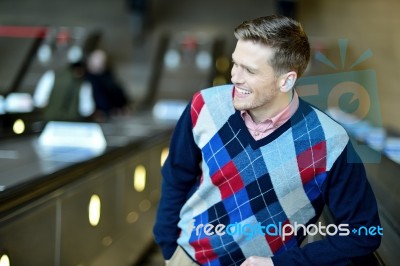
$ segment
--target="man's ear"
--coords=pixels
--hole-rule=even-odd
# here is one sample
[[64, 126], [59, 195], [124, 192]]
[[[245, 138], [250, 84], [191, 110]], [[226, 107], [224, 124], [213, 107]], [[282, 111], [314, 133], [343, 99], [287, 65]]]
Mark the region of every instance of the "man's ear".
[[280, 77], [280, 90], [283, 92], [289, 92], [293, 87], [297, 79], [297, 74], [295, 71], [291, 71], [285, 74]]

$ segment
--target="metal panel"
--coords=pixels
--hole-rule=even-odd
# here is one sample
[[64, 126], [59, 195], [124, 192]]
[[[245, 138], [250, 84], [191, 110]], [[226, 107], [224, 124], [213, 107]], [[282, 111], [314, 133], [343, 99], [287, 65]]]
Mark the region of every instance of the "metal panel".
[[56, 202], [54, 201], [37, 207], [29, 206], [25, 208], [24, 213], [0, 223], [0, 248], [4, 249], [10, 260], [10, 264], [13, 266], [40, 265], [54, 265], [56, 258], [56, 250], [57, 246], [56, 241]]
[[[89, 264], [90, 260], [103, 252], [107, 247], [111, 245], [116, 234], [116, 184], [115, 179], [118, 177], [114, 167], [102, 169], [100, 174], [92, 174], [68, 188], [61, 200], [62, 201], [61, 236], [61, 265], [85, 265]], [[99, 195], [101, 202], [101, 211], [99, 223], [96, 227], [89, 224], [88, 208], [90, 199], [93, 194]]]

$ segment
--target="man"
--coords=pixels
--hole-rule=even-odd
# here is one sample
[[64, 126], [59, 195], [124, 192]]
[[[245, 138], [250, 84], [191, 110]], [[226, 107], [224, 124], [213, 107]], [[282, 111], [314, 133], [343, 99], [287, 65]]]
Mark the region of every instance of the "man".
[[[354, 234], [350, 230], [361, 228], [380, 228], [376, 201], [366, 177], [364, 168], [353, 148], [344, 129], [327, 115], [300, 99], [293, 87], [297, 78], [301, 76], [309, 62], [310, 48], [307, 36], [298, 22], [282, 16], [268, 16], [244, 22], [235, 29], [237, 44], [233, 53], [232, 84], [202, 90], [195, 95], [179, 120], [172, 138], [169, 156], [162, 169], [163, 179], [161, 198], [154, 232], [168, 265], [347, 265], [355, 258], [362, 257], [374, 251], [380, 245], [380, 235]], [[325, 231], [326, 237], [322, 240], [300, 246], [310, 228], [318, 219], [324, 206], [328, 206], [336, 222]]]
[[98, 122], [103, 122], [115, 115], [120, 115], [125, 113], [128, 111], [129, 107], [128, 99], [123, 88], [116, 78], [113, 71], [112, 66], [106, 52], [100, 49], [96, 49], [90, 53], [87, 59], [87, 69], [86, 78], [89, 82], [92, 88], [94, 103], [95, 101], [95, 111], [93, 115], [93, 119]]
[[49, 70], [45, 73], [38, 84], [34, 94], [35, 106], [40, 110], [45, 121], [57, 120], [60, 121], [86, 121], [93, 113], [95, 108], [90, 85], [84, 80], [85, 72], [85, 67], [83, 63], [79, 61], [72, 63], [68, 66], [55, 71]]

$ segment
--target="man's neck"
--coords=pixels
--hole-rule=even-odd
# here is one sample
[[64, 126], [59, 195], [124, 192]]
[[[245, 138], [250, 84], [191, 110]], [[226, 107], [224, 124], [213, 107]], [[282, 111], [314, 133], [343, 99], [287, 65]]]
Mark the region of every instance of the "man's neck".
[[251, 110], [253, 111], [248, 110], [247, 112], [255, 123], [260, 123], [272, 118], [284, 110], [291, 102], [293, 100], [294, 90], [291, 90], [291, 91], [287, 93], [282, 97], [275, 102], [269, 107], [265, 108], [265, 107], [261, 110]]

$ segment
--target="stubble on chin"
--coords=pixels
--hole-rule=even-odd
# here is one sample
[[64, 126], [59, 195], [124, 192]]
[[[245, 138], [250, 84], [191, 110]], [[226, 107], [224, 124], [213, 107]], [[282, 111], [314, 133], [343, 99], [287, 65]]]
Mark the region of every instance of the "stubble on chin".
[[239, 100], [233, 99], [233, 105], [235, 109], [235, 110], [244, 111], [248, 109], [248, 107], [246, 103], [238, 101]]
[[241, 99], [233, 99], [233, 105], [236, 110], [243, 111], [247, 111], [257, 107], [259, 105], [258, 101], [251, 97], [249, 97], [249, 98], [245, 100]]

